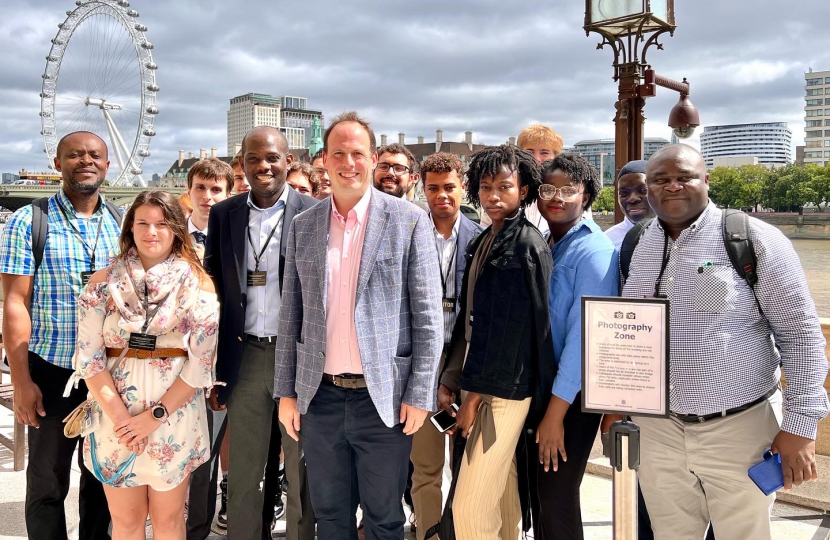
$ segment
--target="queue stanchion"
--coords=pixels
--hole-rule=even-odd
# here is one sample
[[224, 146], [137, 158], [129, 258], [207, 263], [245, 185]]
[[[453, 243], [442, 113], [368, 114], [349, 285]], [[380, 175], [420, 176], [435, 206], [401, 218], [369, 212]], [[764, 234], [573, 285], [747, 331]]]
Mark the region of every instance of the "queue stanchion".
[[613, 492], [613, 540], [638, 540], [638, 472], [640, 461], [640, 432], [638, 424], [628, 421], [618, 421], [613, 423], [608, 433], [603, 436], [604, 456], [609, 457], [613, 472], [612, 476]]

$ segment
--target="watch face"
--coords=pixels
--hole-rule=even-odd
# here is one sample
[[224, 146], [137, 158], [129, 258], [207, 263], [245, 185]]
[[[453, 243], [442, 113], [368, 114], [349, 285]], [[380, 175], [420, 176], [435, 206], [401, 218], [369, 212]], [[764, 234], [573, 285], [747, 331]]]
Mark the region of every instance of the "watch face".
[[153, 409], [153, 414], [154, 418], [159, 419], [163, 418], [164, 414], [164, 409], [160, 407], [156, 407], [158, 408]]

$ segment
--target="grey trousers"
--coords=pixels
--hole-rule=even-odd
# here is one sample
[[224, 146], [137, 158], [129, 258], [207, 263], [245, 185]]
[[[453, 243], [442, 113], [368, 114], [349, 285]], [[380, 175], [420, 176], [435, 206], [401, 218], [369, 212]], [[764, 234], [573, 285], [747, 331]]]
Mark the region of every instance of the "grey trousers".
[[[245, 342], [239, 375], [228, 403], [228, 415], [230, 426], [230, 463], [228, 475], [228, 537], [234, 540], [260, 540], [262, 536], [262, 520], [263, 494], [261, 486], [268, 457], [272, 419], [276, 404], [273, 397], [275, 342]], [[300, 444], [285, 436], [283, 431], [283, 445], [286, 475], [289, 485], [286, 513], [286, 538], [290, 540], [314, 540], [315, 522], [307, 486], [305, 464]], [[269, 464], [276, 467], [280, 464]]]
[[740, 413], [702, 423], [688, 424], [673, 418], [663, 419], [641, 417], [636, 419], [641, 428], [641, 452], [640, 485], [647, 506], [656, 540], [699, 540], [704, 537], [710, 520], [717, 540], [771, 540], [770, 514], [775, 495], [765, 496], [748, 476], [747, 470], [762, 460], [762, 455], [779, 431], [782, 397], [779, 391], [768, 400]]

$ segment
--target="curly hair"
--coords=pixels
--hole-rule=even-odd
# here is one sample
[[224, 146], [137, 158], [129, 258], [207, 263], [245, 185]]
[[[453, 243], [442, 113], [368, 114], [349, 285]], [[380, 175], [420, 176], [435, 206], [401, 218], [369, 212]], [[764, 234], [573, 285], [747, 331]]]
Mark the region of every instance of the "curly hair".
[[542, 179], [556, 170], [559, 170], [569, 177], [574, 185], [580, 185], [584, 186], [584, 192], [590, 196], [584, 207], [589, 209], [602, 188], [602, 183], [599, 175], [595, 167], [588, 162], [585, 158], [577, 154], [571, 153], [563, 153], [556, 157], [546, 161], [541, 164], [541, 175]]
[[426, 158], [421, 165], [421, 176], [422, 182], [426, 183], [426, 176], [428, 172], [439, 174], [455, 171], [460, 179], [463, 179], [464, 173], [464, 164], [460, 158], [455, 154], [444, 152], [440, 152], [431, 155]]
[[541, 178], [539, 165], [531, 153], [514, 145], [502, 144], [481, 149], [472, 154], [467, 173], [467, 200], [476, 207], [481, 207], [479, 196], [479, 188], [481, 180], [484, 176], [496, 177], [504, 168], [517, 173], [519, 187], [528, 186], [527, 196], [519, 203], [523, 208], [536, 201]]

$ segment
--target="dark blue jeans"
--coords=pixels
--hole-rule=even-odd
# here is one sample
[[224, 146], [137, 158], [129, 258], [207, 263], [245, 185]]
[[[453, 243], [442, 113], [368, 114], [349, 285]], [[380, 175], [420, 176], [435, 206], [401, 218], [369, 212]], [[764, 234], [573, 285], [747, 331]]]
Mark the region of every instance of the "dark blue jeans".
[[367, 389], [348, 389], [338, 388], [324, 382], [319, 388], [306, 413], [301, 420], [301, 434], [307, 469], [312, 504], [317, 520], [317, 537], [329, 540], [349, 540], [356, 537], [355, 516], [355, 494], [359, 491], [359, 500], [362, 508], [365, 536], [367, 540], [401, 540], [405, 519], [401, 501], [407, 480], [412, 439], [403, 433], [401, 424], [388, 428], [380, 418]]

